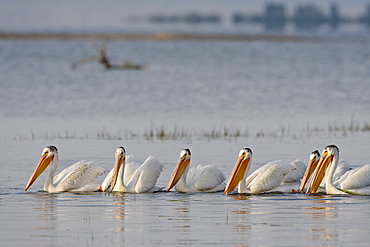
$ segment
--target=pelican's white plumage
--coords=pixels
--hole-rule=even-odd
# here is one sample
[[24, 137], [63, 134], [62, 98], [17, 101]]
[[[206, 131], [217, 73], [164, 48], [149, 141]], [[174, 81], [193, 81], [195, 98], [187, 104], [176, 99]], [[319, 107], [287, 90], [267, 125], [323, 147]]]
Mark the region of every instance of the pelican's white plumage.
[[177, 192], [191, 193], [202, 192], [212, 192], [223, 191], [225, 186], [224, 181], [226, 178], [224, 174], [214, 165], [199, 165], [189, 168], [189, 165], [191, 157], [191, 153], [189, 149], [183, 149], [180, 153], [180, 157], [175, 169], [174, 170], [169, 181], [166, 191], [169, 191], [174, 185]]
[[161, 173], [164, 168], [160, 161], [156, 159], [152, 156], [149, 156], [143, 163], [135, 159], [134, 155], [129, 155], [125, 158], [125, 150], [122, 146], [116, 149], [116, 159], [115, 164], [113, 168], [102, 183], [102, 190], [105, 191], [111, 186], [114, 192], [142, 193], [149, 193], [157, 191], [160, 191], [160, 188], [155, 186], [157, 180]]
[[27, 190], [45, 169], [51, 163], [50, 169], [46, 180], [44, 186], [44, 191], [53, 193], [57, 192], [76, 191], [98, 191], [101, 185], [94, 181], [97, 176], [102, 175], [106, 172], [106, 169], [92, 164], [91, 162], [84, 161], [80, 161], [68, 167], [63, 170], [58, 174], [54, 177], [58, 164], [58, 151], [56, 147], [51, 145], [44, 148], [40, 159], [34, 171], [29, 180], [25, 190]]
[[[365, 165], [354, 169], [348, 170], [335, 181], [336, 177], [338, 177], [339, 171], [336, 176], [336, 171], [339, 165], [339, 148], [334, 145], [329, 145], [324, 148], [323, 154], [319, 162], [318, 167], [310, 182], [310, 184], [307, 193], [316, 193], [321, 182], [321, 180], [325, 180], [325, 190], [327, 194], [347, 194], [356, 193], [364, 195], [370, 195], [370, 164]], [[343, 167], [348, 168], [347, 164]]]
[[296, 160], [291, 163], [281, 160], [276, 160], [268, 163], [259, 168], [252, 173], [246, 180], [246, 185], [250, 192], [251, 193], [259, 193], [272, 191], [287, 192], [291, 192], [299, 187], [300, 183], [300, 179], [303, 177], [305, 169], [305, 165], [303, 161]]
[[297, 190], [300, 184], [300, 180], [303, 176], [306, 169], [306, 165], [303, 161], [296, 160], [290, 163], [282, 160], [271, 161], [256, 170], [247, 177], [252, 161], [252, 150], [249, 148], [244, 148], [239, 152], [239, 156], [233, 171], [230, 177], [227, 185], [225, 191], [226, 194], [230, 193], [238, 183], [238, 193], [259, 193], [276, 191], [281, 192], [292, 192], [292, 190]]
[[[336, 186], [353, 172], [353, 170], [347, 162], [348, 161], [340, 160], [338, 165], [335, 170], [333, 176], [334, 185]], [[324, 179], [321, 185], [319, 186], [325, 186], [325, 179]]]

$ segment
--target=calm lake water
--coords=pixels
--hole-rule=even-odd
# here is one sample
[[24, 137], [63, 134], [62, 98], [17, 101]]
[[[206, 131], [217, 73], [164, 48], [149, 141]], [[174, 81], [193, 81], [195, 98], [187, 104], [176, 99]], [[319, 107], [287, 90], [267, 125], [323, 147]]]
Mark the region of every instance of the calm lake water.
[[[76, 132], [90, 137], [103, 129], [115, 134], [127, 131], [142, 132], [152, 124], [169, 128], [176, 126], [183, 129], [194, 128], [199, 131], [224, 125], [250, 130], [282, 127], [286, 128], [305, 127], [326, 127], [330, 125], [349, 125], [353, 119], [361, 125], [369, 120], [370, 98], [369, 73], [370, 61], [369, 39], [337, 39], [319, 42], [268, 42], [138, 41], [112, 41], [108, 43], [107, 52], [113, 63], [118, 64], [126, 60], [137, 63], [148, 64], [148, 69], [141, 71], [106, 71], [97, 63], [88, 64], [73, 70], [70, 64], [96, 54], [92, 41], [54, 41], [4, 40], [0, 42], [1, 57], [0, 61], [3, 65], [1, 69], [0, 115], [5, 121], [2, 135], [12, 138], [16, 135], [29, 138], [32, 130], [36, 136]], [[21, 126], [14, 131], [15, 123]], [[25, 118], [35, 121], [24, 121]]]
[[282, 194], [252, 195], [225, 195], [221, 193], [199, 194], [164, 193], [146, 194], [124, 194], [98, 193], [80, 194], [68, 193], [52, 194], [41, 192], [46, 175], [42, 175], [26, 193], [22, 190], [36, 164], [43, 146], [51, 142], [57, 144], [60, 150], [60, 169], [73, 162], [87, 157], [99, 161], [102, 166], [109, 168], [113, 166], [115, 147], [124, 144], [129, 153], [133, 153], [143, 160], [148, 154], [153, 154], [162, 161], [166, 168], [159, 178], [157, 185], [165, 187], [178, 157], [179, 149], [186, 146], [192, 148], [193, 154], [192, 165], [212, 163], [217, 165], [225, 174], [229, 175], [233, 167], [239, 148], [247, 145], [253, 148], [255, 155], [252, 170], [266, 162], [276, 158], [284, 158], [288, 160], [299, 158], [304, 160], [308, 157], [307, 153], [315, 147], [336, 140], [348, 161], [355, 165], [368, 158], [368, 144], [369, 134], [360, 134], [345, 138], [311, 138], [304, 143], [291, 141], [280, 142], [266, 139], [258, 140], [238, 139], [232, 142], [223, 140], [182, 142], [184, 141], [136, 141], [114, 140], [1, 140], [1, 166], [3, 170], [0, 176], [0, 227], [2, 244], [16, 246], [92, 246], [175, 245], [262, 246], [366, 246], [370, 239], [368, 222], [370, 211], [370, 196], [341, 196]]
[[[46, 174], [41, 175], [27, 192], [23, 191], [44, 147], [53, 143], [59, 150], [60, 162], [58, 171], [82, 159], [94, 160], [107, 169], [113, 166], [115, 148], [122, 145], [141, 161], [151, 154], [160, 160], [166, 168], [157, 182], [158, 186], [166, 186], [182, 148], [190, 148], [192, 152], [192, 164], [215, 164], [229, 177], [240, 149], [249, 146], [254, 152], [252, 170], [271, 160], [282, 159], [289, 161], [300, 159], [306, 162], [311, 151], [324, 148], [328, 144], [337, 144], [341, 150], [340, 155], [354, 167], [369, 163], [370, 117], [370, 41], [366, 30], [353, 37], [346, 34], [330, 39], [302, 42], [156, 41], [109, 41], [107, 47], [108, 56], [116, 65], [127, 60], [148, 65], [147, 69], [140, 71], [107, 71], [96, 63], [87, 64], [75, 69], [70, 68], [74, 62], [96, 54], [94, 43], [100, 45], [102, 41], [80, 40], [0, 40], [0, 168], [0, 239], [3, 246], [124, 246], [150, 245], [280, 246], [367, 246], [370, 240], [369, 213], [370, 196], [341, 196], [282, 194], [246, 195], [158, 193], [152, 194], [122, 194], [100, 193], [80, 194], [70, 193], [50, 194], [41, 192]], [[37, 21], [29, 25], [46, 28]]]

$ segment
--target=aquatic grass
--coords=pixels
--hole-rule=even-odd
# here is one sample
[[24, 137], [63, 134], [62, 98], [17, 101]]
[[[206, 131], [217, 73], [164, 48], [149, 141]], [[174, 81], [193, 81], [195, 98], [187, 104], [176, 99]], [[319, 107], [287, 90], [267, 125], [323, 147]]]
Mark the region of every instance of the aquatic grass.
[[189, 139], [195, 134], [190, 131], [191, 130], [186, 130], [185, 128], [181, 128], [181, 130], [176, 124], [173, 129], [170, 129], [164, 125], [158, 126], [156, 124], [152, 123], [151, 124], [148, 129], [145, 130], [143, 135], [146, 140], [156, 140], [154, 139], [161, 140], [176, 140]]
[[[57, 139], [78, 139], [76, 131], [70, 132], [67, 130], [63, 131], [65, 132], [57, 133], [52, 133], [44, 132], [38, 135], [37, 136], [33, 130], [31, 130], [31, 138], [29, 138], [33, 140], [40, 139], [50, 140]], [[18, 138], [21, 139], [29, 139], [27, 138]], [[15, 137], [14, 139], [16, 139]]]
[[265, 133], [263, 129], [261, 129], [256, 133], [255, 138], [263, 138], [265, 135]]
[[364, 125], [361, 129], [362, 132], [370, 131], [370, 124], [366, 123], [364, 123]]
[[[64, 139], [77, 139], [86, 140], [90, 139], [103, 140], [126, 140], [143, 139], [148, 141], [159, 140], [163, 141], [170, 140], [184, 140], [188, 141], [197, 140], [207, 140], [209, 141], [218, 139], [231, 140], [239, 138], [269, 139], [273, 139], [281, 141], [285, 140], [304, 141], [312, 137], [319, 136], [340, 136], [344, 137], [358, 133], [370, 132], [370, 123], [365, 122], [363, 123], [357, 122], [352, 119], [348, 124], [336, 121], [329, 122], [326, 127], [316, 126], [311, 126], [308, 122], [303, 126], [298, 126], [286, 125], [279, 123], [277, 128], [273, 129], [265, 129], [261, 128], [254, 131], [249, 130], [248, 126], [241, 127], [231, 124], [229, 125], [223, 124], [211, 126], [210, 128], [197, 129], [193, 128], [180, 127], [176, 124], [171, 127], [164, 125], [157, 125], [152, 123], [142, 132], [122, 129], [111, 131], [104, 127], [94, 135], [85, 131], [79, 132], [75, 130], [66, 130], [59, 132], [45, 132], [37, 133], [31, 129], [29, 136], [18, 134], [12, 138], [15, 140], [22, 140], [29, 139], [34, 140], [41, 139], [45, 140]], [[0, 138], [5, 139], [2, 135]]]
[[[118, 132], [114, 134], [108, 131], [104, 128], [99, 132], [97, 133], [96, 138], [98, 140], [131, 140], [136, 138], [137, 137], [137, 133], [136, 135], [133, 131], [126, 130], [128, 131], [123, 131], [123, 133], [122, 134], [122, 130], [118, 130]], [[87, 134], [84, 136], [88, 136]], [[86, 139], [88, 139], [87, 137]]]
[[360, 193], [355, 192], [342, 189], [339, 188], [337, 189], [349, 195], [363, 195], [361, 196], [365, 195]]
[[247, 127], [243, 133], [241, 129], [242, 128], [231, 126], [221, 125], [218, 127], [214, 127], [210, 129], [203, 129], [201, 132], [200, 138], [204, 138], [208, 140], [224, 138], [222, 139], [229, 139], [243, 137], [249, 137], [249, 132]]

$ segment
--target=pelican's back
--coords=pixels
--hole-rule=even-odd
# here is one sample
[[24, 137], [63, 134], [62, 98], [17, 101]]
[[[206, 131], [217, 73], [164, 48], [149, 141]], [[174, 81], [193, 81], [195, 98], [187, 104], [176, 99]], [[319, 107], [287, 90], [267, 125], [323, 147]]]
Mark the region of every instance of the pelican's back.
[[61, 171], [61, 172], [54, 176], [53, 181], [54, 184], [58, 184], [59, 183], [64, 179], [67, 177], [82, 165], [85, 164], [90, 164], [92, 163], [84, 160], [81, 160], [67, 167]]
[[352, 170], [350, 166], [346, 161], [342, 160], [340, 160], [339, 164], [336, 169], [333, 175], [333, 181], [339, 181], [343, 175], [344, 176], [348, 171]]
[[340, 186], [341, 188], [346, 190], [362, 188], [369, 186], [370, 186], [370, 164], [362, 166], [347, 172], [340, 180]]
[[160, 161], [156, 159], [152, 156], [149, 156], [143, 163], [136, 171], [133, 177], [137, 176], [138, 177], [137, 182], [135, 186], [135, 189], [136, 193], [143, 193], [151, 191], [154, 188], [158, 178], [163, 170], [163, 166]]
[[126, 156], [125, 160], [124, 175], [123, 182], [125, 186], [129, 183], [132, 178], [133, 174], [137, 171], [142, 164], [142, 162], [138, 161], [135, 157], [135, 156], [131, 154]]
[[187, 176], [186, 183], [188, 185], [193, 185], [196, 191], [209, 191], [207, 190], [218, 191], [223, 190], [224, 186], [222, 186], [223, 182], [225, 181], [226, 177], [215, 165], [202, 165], [200, 164], [196, 166], [191, 168], [190, 168]]
[[278, 186], [284, 181], [285, 177], [294, 167], [290, 164], [286, 162], [281, 160], [280, 160], [270, 162], [258, 169], [253, 173], [249, 176], [253, 176], [252, 181], [248, 176], [247, 180], [248, 184], [247, 185], [252, 193], [259, 193], [267, 191], [272, 190]]
[[[82, 190], [80, 189], [85, 188], [91, 190], [90, 187], [83, 187], [86, 185], [94, 181], [96, 177], [105, 174], [107, 170], [99, 166], [96, 166], [91, 163], [87, 163], [81, 162], [81, 164], [75, 166], [76, 169], [71, 171], [66, 172], [66, 175], [62, 177], [57, 177], [57, 181], [61, 179], [60, 183], [56, 186], [59, 191]], [[97, 190], [99, 187], [98, 185]]]
[[301, 180], [303, 176], [307, 167], [307, 165], [302, 161], [298, 160], [294, 160], [294, 161], [290, 163], [293, 167], [293, 169], [285, 176], [284, 183], [291, 183], [299, 181]]

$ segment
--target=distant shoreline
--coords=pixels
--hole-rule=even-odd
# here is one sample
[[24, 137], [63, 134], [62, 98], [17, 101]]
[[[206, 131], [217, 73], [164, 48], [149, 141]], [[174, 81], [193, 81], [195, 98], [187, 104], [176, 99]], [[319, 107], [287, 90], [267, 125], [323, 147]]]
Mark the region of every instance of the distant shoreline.
[[321, 39], [317, 37], [311, 37], [295, 35], [264, 34], [237, 35], [219, 34], [176, 34], [166, 33], [144, 34], [115, 33], [12, 33], [0, 33], [0, 39], [25, 39], [48, 40], [88, 40], [92, 39], [105, 40], [188, 40], [211, 41], [286, 41], [290, 42], [313, 41]]

